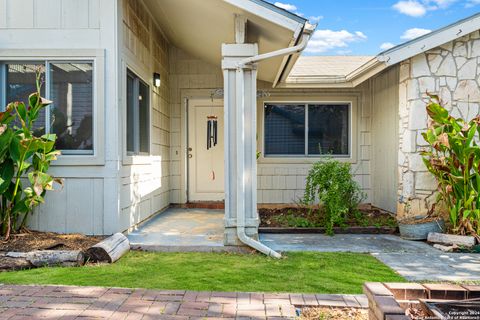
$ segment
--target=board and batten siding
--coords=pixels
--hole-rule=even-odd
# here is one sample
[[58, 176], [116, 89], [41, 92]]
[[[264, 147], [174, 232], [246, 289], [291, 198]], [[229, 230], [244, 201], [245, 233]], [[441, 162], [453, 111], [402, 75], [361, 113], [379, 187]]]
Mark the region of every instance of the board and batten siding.
[[[170, 106], [169, 43], [144, 5], [143, 1], [133, 0], [122, 0], [122, 29], [121, 61], [119, 73], [121, 98], [119, 96], [122, 113], [119, 124], [122, 140], [120, 151], [122, 155], [122, 165], [120, 171], [120, 210], [119, 224], [121, 230], [125, 230], [168, 207], [170, 203]], [[144, 81], [150, 88], [150, 155], [126, 155], [126, 72], [127, 68]], [[161, 73], [161, 88], [153, 88], [153, 72]]]
[[101, 235], [104, 234], [104, 223], [103, 219], [104, 201], [104, 178], [68, 178], [65, 181], [62, 191], [53, 191], [48, 193], [45, 204], [40, 206], [38, 210], [30, 217], [30, 227], [36, 230], [45, 230], [62, 233], [85, 233]]
[[372, 175], [373, 183], [373, 195], [372, 204], [389, 211], [395, 214], [397, 205], [398, 173], [398, 125], [399, 117], [398, 113], [399, 95], [399, 69], [397, 65], [383, 72], [371, 80], [372, 88], [372, 102], [373, 106], [372, 131], [373, 161]]
[[[0, 0], [0, 61], [6, 61], [10, 59], [43, 60], [47, 59], [67, 61], [71, 58], [82, 59], [84, 54], [99, 63], [94, 76], [96, 81], [95, 108], [97, 112], [94, 122], [96, 135], [95, 140], [97, 151], [96, 156], [61, 156], [57, 162], [52, 164], [51, 173], [55, 176], [64, 179], [64, 187], [46, 194], [46, 203], [41, 205], [31, 217], [29, 224], [33, 229], [59, 232], [63, 233], [74, 232], [89, 234], [108, 234], [118, 231], [117, 219], [118, 211], [117, 164], [119, 159], [117, 143], [118, 139], [116, 126], [117, 112], [116, 98], [117, 92], [116, 80], [117, 64], [116, 30], [117, 18], [117, 0]], [[103, 118], [108, 113], [108, 122]]]
[[100, 26], [100, 0], [0, 0], [0, 28], [21, 29], [37, 29], [41, 28], [46, 29], [98, 29]]

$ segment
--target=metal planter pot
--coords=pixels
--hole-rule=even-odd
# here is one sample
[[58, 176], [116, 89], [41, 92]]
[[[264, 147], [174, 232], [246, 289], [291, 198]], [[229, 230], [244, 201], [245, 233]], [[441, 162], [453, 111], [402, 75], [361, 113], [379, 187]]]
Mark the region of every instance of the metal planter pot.
[[400, 235], [403, 239], [410, 240], [426, 240], [430, 232], [443, 233], [445, 229], [445, 223], [443, 219], [438, 219], [438, 220], [426, 222], [422, 223], [412, 224], [399, 223], [399, 227]]

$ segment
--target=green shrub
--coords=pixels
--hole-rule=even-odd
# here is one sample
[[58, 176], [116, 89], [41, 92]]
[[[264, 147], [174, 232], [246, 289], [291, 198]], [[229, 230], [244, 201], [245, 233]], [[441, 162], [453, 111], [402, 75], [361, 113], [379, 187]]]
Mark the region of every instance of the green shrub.
[[361, 191], [360, 186], [353, 179], [351, 171], [351, 165], [348, 163], [343, 163], [333, 159], [329, 159], [315, 163], [308, 173], [303, 201], [304, 204], [311, 205], [318, 202], [322, 205], [320, 210], [324, 210], [325, 216], [325, 226], [327, 234], [333, 234], [333, 226], [342, 226], [345, 222], [349, 214], [354, 214], [357, 210], [359, 204], [365, 199], [365, 195]]
[[34, 135], [33, 126], [43, 108], [51, 103], [40, 96], [40, 75], [37, 74], [37, 91], [29, 96], [29, 107], [22, 102], [12, 102], [7, 105], [5, 111], [0, 113], [0, 234], [8, 239], [12, 232], [16, 232], [25, 225], [28, 215], [36, 206], [43, 202], [46, 191], [52, 189], [54, 181], [61, 183], [61, 180], [55, 179], [47, 173], [50, 166], [50, 162], [56, 159], [60, 152], [55, 150], [56, 134], [46, 134], [40, 137]]
[[424, 162], [429, 171], [435, 176], [438, 183], [438, 201], [444, 203], [449, 213], [450, 221], [454, 232], [462, 235], [469, 234], [480, 240], [480, 158], [479, 136], [480, 132], [480, 117], [476, 117], [469, 121], [452, 117], [442, 105], [438, 96], [431, 95], [426, 108], [431, 121], [426, 132], [422, 134], [425, 140], [430, 145], [430, 149], [422, 152]]

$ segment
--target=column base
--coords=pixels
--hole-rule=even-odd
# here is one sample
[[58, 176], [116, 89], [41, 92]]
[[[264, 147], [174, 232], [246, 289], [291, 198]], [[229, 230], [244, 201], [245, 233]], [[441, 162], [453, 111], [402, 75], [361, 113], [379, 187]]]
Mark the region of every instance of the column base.
[[[237, 234], [237, 230], [236, 227], [225, 227], [224, 234], [224, 245], [229, 246], [245, 246], [238, 238]], [[260, 239], [259, 238], [258, 233], [258, 227], [254, 226], [255, 227], [247, 227], [245, 228], [247, 236], [248, 236], [256, 240]]]

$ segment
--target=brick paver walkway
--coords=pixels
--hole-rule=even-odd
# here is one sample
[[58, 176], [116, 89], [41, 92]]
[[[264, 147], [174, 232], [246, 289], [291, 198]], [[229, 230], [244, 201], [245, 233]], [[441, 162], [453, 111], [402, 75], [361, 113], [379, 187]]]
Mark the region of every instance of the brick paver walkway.
[[307, 306], [329, 306], [367, 308], [367, 301], [364, 295], [330, 295], [296, 294], [243, 293], [225, 292], [202, 292], [167, 290], [155, 290], [64, 286], [26, 286], [4, 285], [0, 287], [0, 319], [156, 319], [203, 319], [208, 318], [235, 319], [279, 319], [294, 318], [296, 314], [296, 307]]

